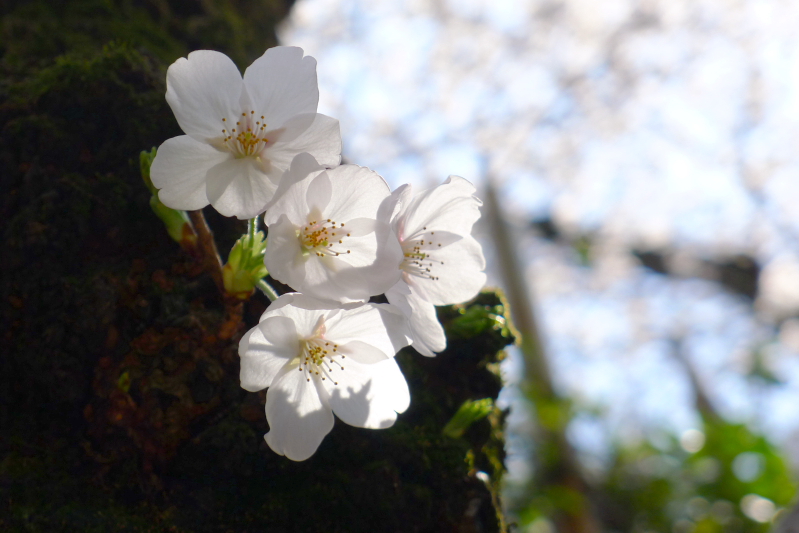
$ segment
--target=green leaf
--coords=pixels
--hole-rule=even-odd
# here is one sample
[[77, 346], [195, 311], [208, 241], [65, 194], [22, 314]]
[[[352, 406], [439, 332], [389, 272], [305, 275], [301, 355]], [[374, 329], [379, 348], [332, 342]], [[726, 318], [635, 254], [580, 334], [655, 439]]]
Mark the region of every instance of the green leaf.
[[447, 436], [453, 438], [459, 438], [475, 422], [485, 417], [493, 411], [494, 405], [492, 398], [486, 398], [479, 400], [468, 400], [464, 402], [452, 418], [443, 429], [442, 433]]

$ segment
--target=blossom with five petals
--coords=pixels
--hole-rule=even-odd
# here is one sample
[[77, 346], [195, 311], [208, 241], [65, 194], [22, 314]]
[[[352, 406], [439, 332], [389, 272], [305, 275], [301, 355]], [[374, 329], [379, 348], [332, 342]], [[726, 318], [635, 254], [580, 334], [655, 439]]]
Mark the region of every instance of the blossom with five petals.
[[400, 280], [385, 293], [389, 302], [402, 310], [409, 320], [414, 348], [423, 355], [432, 356], [446, 348], [446, 337], [436, 315], [435, 306], [461, 303], [475, 296], [485, 284], [485, 261], [480, 244], [471, 236], [472, 227], [479, 218], [481, 201], [474, 196], [475, 188], [469, 181], [457, 176], [451, 176], [442, 184], [411, 197], [411, 186], [407, 184], [395, 190], [387, 205], [393, 204], [392, 226], [404, 252]]
[[327, 170], [308, 154], [299, 154], [281, 180], [280, 187], [263, 220], [269, 227], [269, 237], [265, 257], [265, 264], [272, 277], [303, 293], [319, 298], [344, 302], [362, 301], [388, 290], [400, 277], [398, 266], [402, 260], [402, 251], [389, 225], [388, 216], [382, 216], [381, 203], [390, 197], [390, 190], [383, 178], [373, 171], [356, 165], [343, 165]]
[[407, 410], [410, 400], [406, 381], [394, 359], [395, 353], [409, 342], [407, 322], [399, 311], [387, 304], [347, 304], [340, 306], [295, 293], [280, 296], [263, 314], [258, 325], [246, 333], [240, 342], [241, 369], [240, 376], [242, 388], [254, 392], [267, 388], [265, 412], [270, 429], [264, 439], [275, 452], [296, 461], [304, 460], [313, 455], [334, 423], [333, 413], [344, 422], [352, 426], [377, 429], [392, 426], [398, 414]]
[[268, 50], [245, 71], [243, 78], [234, 63], [223, 53], [206, 50], [195, 51], [173, 63], [167, 71], [167, 101], [185, 135], [169, 139], [160, 146], [151, 168], [151, 180], [158, 189], [161, 202], [171, 208], [182, 210], [196, 210], [210, 204], [223, 215], [251, 218], [263, 212], [278, 186], [279, 179], [295, 155], [301, 152], [310, 152], [322, 165], [335, 166], [340, 162], [341, 140], [338, 120], [317, 113], [318, 91], [315, 60], [296, 47], [275, 47]]

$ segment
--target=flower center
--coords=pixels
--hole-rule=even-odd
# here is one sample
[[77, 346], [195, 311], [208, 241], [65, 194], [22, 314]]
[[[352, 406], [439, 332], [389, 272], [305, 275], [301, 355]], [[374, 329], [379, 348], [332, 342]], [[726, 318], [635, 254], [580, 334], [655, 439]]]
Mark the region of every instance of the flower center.
[[265, 135], [266, 125], [265, 118], [262, 114], [259, 121], [253, 109], [248, 112], [242, 112], [240, 117], [236, 119], [235, 127], [228, 129], [233, 124], [226, 117], [222, 119], [223, 127], [222, 132], [224, 136], [223, 145], [238, 158], [249, 156], [259, 156], [269, 142]]
[[[404, 255], [403, 261], [400, 267], [403, 271], [411, 275], [436, 281], [440, 278], [434, 275], [434, 270], [437, 265], [443, 265], [445, 262], [434, 259], [431, 255], [431, 251], [435, 255], [434, 250], [441, 247], [441, 243], [437, 243], [433, 241], [433, 236], [435, 232], [431, 231], [428, 238], [423, 234], [413, 239], [405, 240], [401, 242]], [[427, 230], [426, 226], [422, 230]]]
[[337, 369], [343, 372], [344, 368], [341, 362], [346, 356], [338, 352], [338, 345], [318, 337], [314, 337], [300, 342], [299, 368], [298, 370], [305, 373], [306, 379], [310, 383], [312, 375], [320, 376], [324, 382], [328, 377], [336, 386], [339, 383], [331, 375], [333, 371]]
[[338, 224], [330, 219], [324, 221], [312, 220], [300, 229], [298, 235], [303, 253], [306, 255], [312, 252], [321, 257], [330, 255], [335, 257], [342, 255], [352, 253], [343, 247], [343, 240], [351, 235], [344, 229], [345, 223]]

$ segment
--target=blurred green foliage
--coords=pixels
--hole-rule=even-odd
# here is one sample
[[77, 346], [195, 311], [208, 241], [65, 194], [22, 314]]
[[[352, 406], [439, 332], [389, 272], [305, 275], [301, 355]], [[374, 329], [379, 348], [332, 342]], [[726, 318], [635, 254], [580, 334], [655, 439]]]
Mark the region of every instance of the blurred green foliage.
[[536, 450], [538, 474], [527, 490], [526, 502], [519, 514], [519, 523], [536, 529], [536, 521], [553, 517], [563, 513], [579, 513], [583, 502], [588, 502], [603, 530], [631, 532], [716, 533], [763, 533], [770, 530], [780, 511], [793, 503], [797, 490], [796, 477], [785, 460], [782, 451], [743, 424], [733, 424], [712, 416], [704, 416], [702, 427], [679, 436], [662, 434], [635, 445], [617, 443], [608, 464], [588, 477], [588, 486], [578, 490], [549, 483], [540, 473], [557, 461], [562, 450], [550, 448]]
[[[664, 436], [657, 445], [646, 443], [631, 448], [619, 447], [605, 481], [597, 487], [597, 494], [606, 512], [606, 520], [617, 529], [624, 531], [679, 531], [712, 532], [733, 531], [756, 533], [768, 531], [775, 511], [790, 504], [796, 493], [797, 485], [780, 451], [762, 436], [755, 434], [743, 424], [734, 424], [706, 416], [703, 427], [681, 436]], [[758, 497], [770, 501], [773, 506], [766, 502], [757, 503]]]

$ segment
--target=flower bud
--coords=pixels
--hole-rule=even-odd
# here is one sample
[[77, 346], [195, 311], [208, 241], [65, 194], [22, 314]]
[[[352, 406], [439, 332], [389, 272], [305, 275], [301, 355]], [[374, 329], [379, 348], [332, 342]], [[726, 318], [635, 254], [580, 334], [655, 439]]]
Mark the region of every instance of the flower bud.
[[223, 281], [226, 292], [230, 295], [243, 300], [248, 299], [261, 279], [267, 275], [267, 270], [264, 264], [264, 251], [266, 247], [263, 232], [257, 232], [242, 236], [234, 245], [229, 255], [227, 264], [223, 267]]

